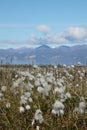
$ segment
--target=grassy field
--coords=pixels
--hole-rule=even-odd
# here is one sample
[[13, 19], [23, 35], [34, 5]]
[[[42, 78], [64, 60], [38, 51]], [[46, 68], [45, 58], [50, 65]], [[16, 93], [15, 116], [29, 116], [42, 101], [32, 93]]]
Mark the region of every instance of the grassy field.
[[35, 65], [29, 66], [25, 66], [19, 65], [21, 66], [13, 65], [15, 66], [7, 65], [2, 65], [4, 66], [0, 66], [0, 130], [87, 130], [87, 67], [85, 66], [75, 66], [73, 65], [69, 66], [63, 65], [65, 66], [39, 66]]

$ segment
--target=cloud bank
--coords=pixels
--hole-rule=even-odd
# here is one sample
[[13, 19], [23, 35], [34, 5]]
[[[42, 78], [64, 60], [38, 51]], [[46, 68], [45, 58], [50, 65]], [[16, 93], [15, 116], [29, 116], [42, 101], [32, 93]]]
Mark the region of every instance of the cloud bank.
[[0, 40], [0, 45], [4, 44], [2, 45], [4, 46], [6, 45], [13, 46], [14, 49], [14, 46], [18, 46], [19, 47], [24, 46], [28, 47], [29, 46], [34, 46], [32, 47], [39, 45], [45, 44], [49, 45], [54, 46], [55, 43], [56, 47], [58, 45], [67, 44], [74, 45], [78, 43], [79, 44], [86, 44], [87, 42], [87, 29], [82, 27], [70, 27], [59, 33], [53, 33], [51, 32], [51, 28], [47, 27], [49, 26], [43, 25], [38, 25], [35, 29], [41, 33], [42, 34], [44, 34], [43, 37], [38, 37], [33, 34], [28, 37], [30, 38], [21, 41], [13, 40]]
[[62, 32], [61, 36], [68, 40], [70, 43], [74, 43], [79, 42], [77, 43], [81, 42], [79, 43], [83, 42], [86, 42], [87, 40], [87, 30], [84, 28], [80, 28], [82, 27], [78, 28], [80, 27], [71, 27], [67, 29], [63, 32]]

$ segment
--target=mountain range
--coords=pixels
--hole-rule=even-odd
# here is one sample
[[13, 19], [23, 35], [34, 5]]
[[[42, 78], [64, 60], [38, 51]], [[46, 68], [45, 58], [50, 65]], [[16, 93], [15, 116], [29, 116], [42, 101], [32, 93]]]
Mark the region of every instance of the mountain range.
[[72, 64], [76, 64], [77, 62], [81, 62], [81, 64], [86, 65], [87, 63], [87, 45], [78, 45], [70, 47], [71, 46], [62, 46], [54, 48], [52, 48], [46, 45], [44, 45], [34, 48], [21, 48], [15, 49], [11, 48], [7, 49], [0, 49], [0, 63], [3, 64], [35, 64], [44, 65], [53, 64], [51, 65], [60, 64], [65, 64], [69, 65]]

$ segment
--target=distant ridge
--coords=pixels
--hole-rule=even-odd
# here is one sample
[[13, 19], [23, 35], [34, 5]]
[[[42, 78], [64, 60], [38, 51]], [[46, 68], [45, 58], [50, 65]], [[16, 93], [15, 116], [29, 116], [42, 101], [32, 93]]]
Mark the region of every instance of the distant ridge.
[[71, 64], [75, 64], [79, 61], [80, 62], [84, 65], [86, 65], [87, 63], [87, 45], [78, 45], [70, 47], [71, 46], [61, 46], [54, 48], [52, 48], [47, 45], [44, 44], [40, 46], [35, 48], [30, 48], [26, 47], [15, 49], [11, 48], [7, 49], [0, 49], [0, 62], [3, 64], [32, 64], [32, 62], [36, 64], [40, 64], [45, 65], [50, 64], [54, 65], [52, 64], [66, 64], [70, 65]]
[[45, 45], [42, 45], [36, 48], [39, 49], [48, 49], [52, 48], [48, 46], [44, 44]]

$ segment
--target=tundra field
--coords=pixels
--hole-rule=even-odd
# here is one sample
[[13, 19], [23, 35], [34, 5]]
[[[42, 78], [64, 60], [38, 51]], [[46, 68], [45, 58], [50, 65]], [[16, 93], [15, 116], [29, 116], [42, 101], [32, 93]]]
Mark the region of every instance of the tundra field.
[[0, 130], [87, 130], [87, 67], [85, 66], [73, 66], [75, 65], [68, 66], [64, 65], [64, 66], [59, 65], [57, 66], [39, 66], [35, 65], [29, 66], [25, 66], [19, 65], [21, 66], [13, 65], [4, 65], [0, 66]]

